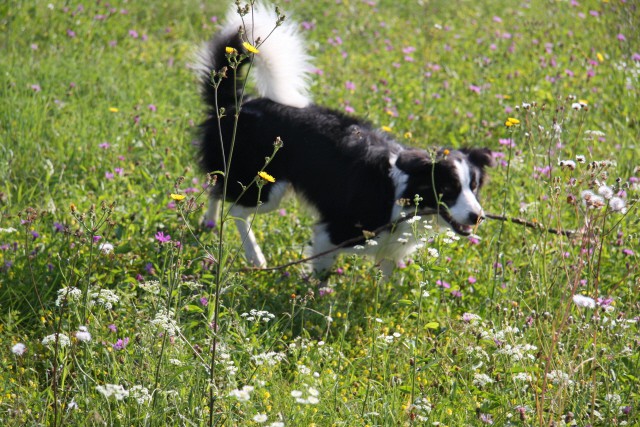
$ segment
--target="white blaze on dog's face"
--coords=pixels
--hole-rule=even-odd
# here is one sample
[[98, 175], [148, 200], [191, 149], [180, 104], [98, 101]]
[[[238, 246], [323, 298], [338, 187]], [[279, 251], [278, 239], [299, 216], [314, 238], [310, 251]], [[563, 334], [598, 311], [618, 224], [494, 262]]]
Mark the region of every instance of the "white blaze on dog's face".
[[469, 235], [483, 218], [484, 212], [477, 198], [479, 188], [483, 185], [485, 174], [484, 168], [495, 164], [490, 150], [482, 148], [475, 148], [451, 151], [443, 150], [434, 159], [424, 151], [410, 149], [399, 152], [395, 165], [402, 173], [406, 174], [403, 183], [403, 197], [411, 200], [416, 194], [420, 196], [420, 207], [425, 208], [430, 208], [438, 211], [438, 216], [441, 222], [459, 234]]
[[453, 164], [457, 177], [460, 191], [454, 203], [448, 207], [451, 217], [460, 227], [463, 231], [471, 233], [473, 229], [484, 217], [484, 212], [477, 198], [477, 191], [479, 184], [479, 178], [478, 173], [473, 166], [469, 164], [466, 160], [456, 159]]

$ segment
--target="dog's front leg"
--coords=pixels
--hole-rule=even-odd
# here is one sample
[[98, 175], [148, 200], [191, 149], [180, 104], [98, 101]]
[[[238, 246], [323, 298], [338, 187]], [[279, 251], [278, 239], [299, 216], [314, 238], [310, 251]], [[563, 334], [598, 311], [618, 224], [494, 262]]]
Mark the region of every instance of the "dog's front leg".
[[251, 224], [249, 220], [251, 213], [250, 208], [245, 208], [238, 206], [231, 207], [230, 213], [234, 218], [235, 223], [241, 237], [246, 259], [249, 263], [256, 267], [263, 268], [267, 265], [266, 260], [251, 228]]

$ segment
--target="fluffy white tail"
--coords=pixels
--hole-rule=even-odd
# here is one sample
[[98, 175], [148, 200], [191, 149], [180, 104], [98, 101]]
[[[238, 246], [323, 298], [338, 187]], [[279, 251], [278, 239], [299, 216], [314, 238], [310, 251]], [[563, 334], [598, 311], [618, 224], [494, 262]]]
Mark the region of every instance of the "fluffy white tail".
[[[303, 108], [311, 103], [308, 87], [311, 67], [310, 57], [306, 52], [303, 39], [298, 31], [297, 24], [287, 19], [280, 25], [276, 27], [278, 17], [273, 6], [262, 3], [256, 3], [248, 14], [242, 17], [238, 13], [235, 6], [228, 12], [224, 26], [211, 42], [207, 43], [199, 53], [197, 63], [194, 67], [201, 77], [206, 100], [212, 71], [218, 71], [225, 66], [224, 50], [228, 45], [244, 53], [245, 49], [241, 46], [235, 46], [245, 40], [260, 51], [254, 55], [254, 66], [249, 75], [255, 82], [259, 95], [288, 106]], [[237, 37], [241, 28], [243, 36]]]

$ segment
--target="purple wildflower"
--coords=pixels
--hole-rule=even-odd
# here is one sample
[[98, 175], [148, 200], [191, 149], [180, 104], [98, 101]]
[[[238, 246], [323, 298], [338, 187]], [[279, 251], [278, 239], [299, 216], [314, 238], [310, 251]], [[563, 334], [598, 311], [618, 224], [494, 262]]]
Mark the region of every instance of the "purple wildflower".
[[166, 243], [170, 241], [171, 241], [171, 236], [167, 234], [166, 235], [161, 231], [159, 231], [159, 232], [155, 234], [155, 238], [161, 243]]

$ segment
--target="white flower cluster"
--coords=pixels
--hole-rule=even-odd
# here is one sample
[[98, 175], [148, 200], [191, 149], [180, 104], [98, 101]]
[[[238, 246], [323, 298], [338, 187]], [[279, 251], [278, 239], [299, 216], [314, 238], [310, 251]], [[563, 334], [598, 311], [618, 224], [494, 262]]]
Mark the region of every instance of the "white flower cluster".
[[154, 325], [165, 331], [171, 338], [180, 332], [180, 328], [174, 318], [175, 316], [174, 312], [171, 310], [168, 311], [162, 308], [151, 322]]
[[514, 362], [519, 361], [525, 358], [525, 357], [531, 360], [535, 360], [535, 356], [530, 352], [534, 352], [538, 349], [536, 346], [528, 344], [520, 345], [522, 344], [511, 345], [506, 343], [504, 346], [496, 351], [495, 354], [505, 355]]
[[113, 308], [113, 304], [119, 303], [119, 297], [112, 290], [106, 289], [100, 289], [99, 291], [90, 293], [91, 300], [89, 303], [90, 306], [94, 306], [96, 304], [103, 306], [105, 309], [109, 310]]
[[488, 384], [494, 383], [494, 381], [491, 377], [486, 374], [478, 373], [474, 373], [474, 378], [472, 382], [475, 386], [479, 387], [483, 387], [487, 385]]
[[275, 352], [271, 351], [271, 352], [262, 353], [257, 355], [251, 356], [251, 360], [252, 359], [256, 365], [261, 366], [263, 365], [274, 366], [282, 361], [286, 359], [286, 355], [283, 353]]
[[56, 345], [56, 340], [61, 348], [68, 347], [70, 344], [70, 340], [68, 336], [62, 333], [58, 334], [49, 335], [42, 339], [42, 344], [48, 346]]
[[250, 400], [251, 396], [251, 392], [253, 392], [255, 387], [246, 385], [241, 388], [243, 389], [235, 389], [229, 392], [229, 396], [232, 397], [236, 398], [238, 401], [242, 402], [246, 402]]
[[394, 340], [395, 340], [401, 337], [401, 334], [397, 332], [396, 332], [391, 335], [387, 335], [381, 334], [383, 335], [378, 336], [378, 340], [379, 339], [383, 341], [387, 344], [390, 344], [394, 342]]
[[245, 318], [245, 320], [252, 322], [267, 322], [275, 318], [275, 315], [267, 311], [251, 309], [247, 314], [246, 312], [241, 314], [241, 317]]
[[55, 302], [56, 306], [61, 306], [64, 302], [68, 303], [72, 301], [77, 301], [81, 298], [82, 294], [81, 290], [75, 287], [65, 287], [58, 290], [58, 296]]
[[129, 392], [129, 396], [135, 399], [137, 403], [141, 405], [151, 403], [152, 397], [149, 392], [147, 388], [140, 385], [137, 385], [130, 388]]
[[221, 365], [224, 370], [230, 375], [234, 375], [237, 373], [238, 369], [231, 357], [229, 353], [225, 351], [220, 351], [220, 356], [219, 360], [218, 365]]
[[160, 294], [161, 290], [160, 282], [156, 280], [151, 280], [138, 284], [138, 287], [146, 292], [156, 295]]
[[422, 397], [418, 397], [414, 402], [409, 408], [410, 412], [415, 414], [416, 420], [420, 422], [424, 422], [428, 421], [428, 416], [432, 410], [432, 405], [427, 398]]
[[296, 403], [303, 404], [318, 404], [320, 400], [319, 399], [319, 391], [313, 387], [307, 386], [306, 394], [305, 392], [299, 390], [295, 390], [291, 391], [291, 396], [295, 398]]
[[129, 396], [129, 391], [125, 390], [122, 385], [114, 384], [106, 384], [103, 386], [97, 386], [96, 390], [100, 393], [106, 398], [109, 399], [112, 395], [116, 400], [120, 401]]
[[514, 382], [531, 382], [532, 380], [532, 376], [529, 374], [525, 372], [520, 372], [513, 376], [512, 378]]
[[555, 385], [566, 385], [570, 386], [574, 385], [574, 381], [570, 380], [568, 374], [564, 372], [557, 370], [553, 370], [547, 374], [547, 379], [551, 381]]

